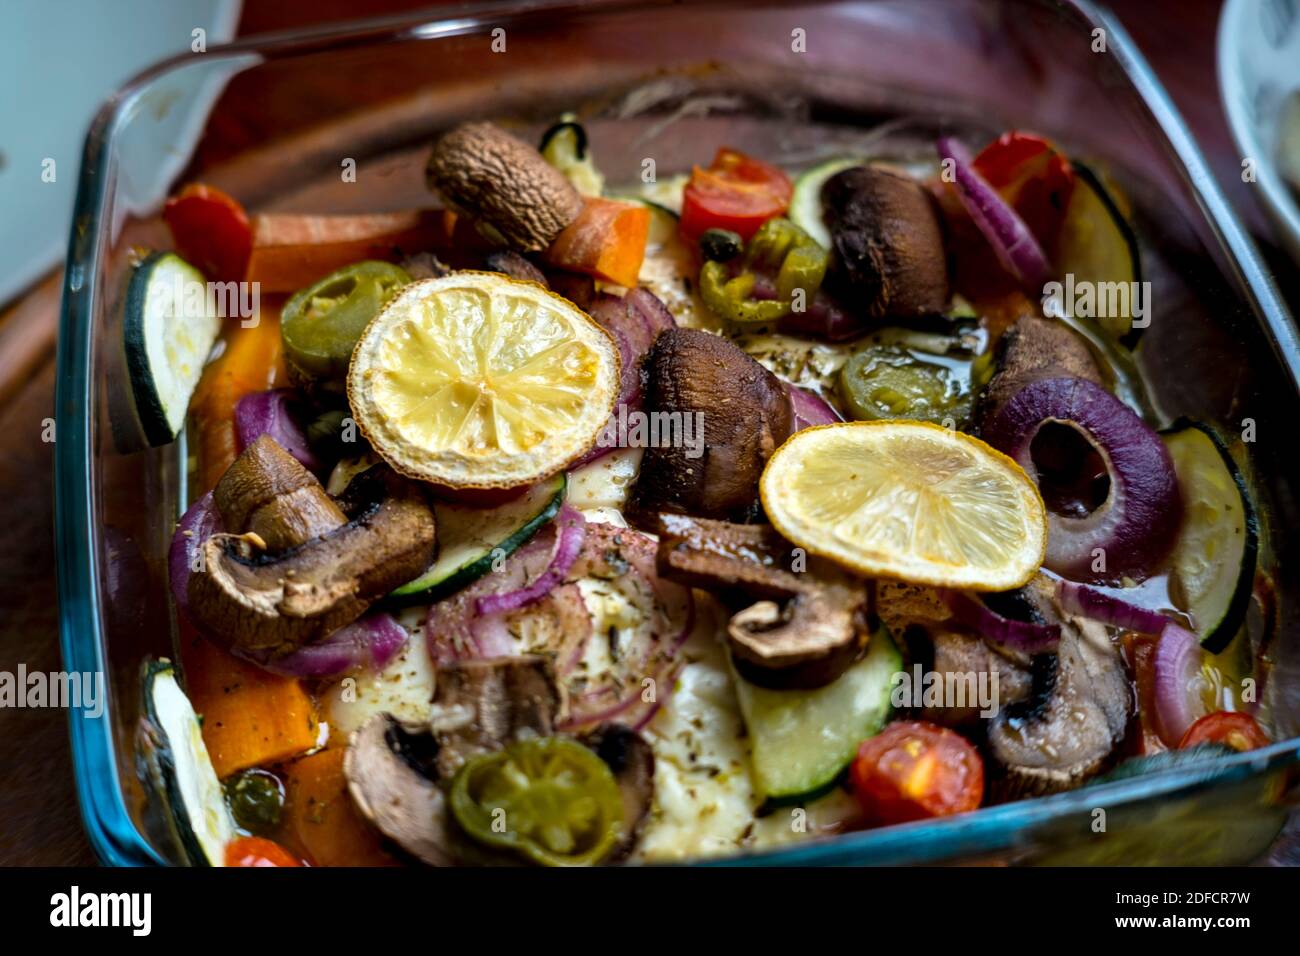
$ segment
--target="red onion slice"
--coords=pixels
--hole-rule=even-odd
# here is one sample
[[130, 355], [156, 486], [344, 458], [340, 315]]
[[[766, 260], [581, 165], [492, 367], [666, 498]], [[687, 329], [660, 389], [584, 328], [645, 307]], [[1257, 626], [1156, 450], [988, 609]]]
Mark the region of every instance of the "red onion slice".
[[169, 549], [168, 564], [171, 591], [179, 612], [193, 624], [188, 611], [188, 581], [191, 570], [198, 567], [199, 550], [208, 537], [222, 530], [220, 516], [214, 505], [212, 492], [208, 492], [192, 504], [182, 517], [175, 532]]
[[1168, 622], [1160, 633], [1153, 662], [1154, 680], [1155, 724], [1161, 738], [1171, 748], [1177, 748], [1188, 728], [1207, 711], [1201, 692], [1203, 653], [1198, 639], [1193, 633], [1173, 622]]
[[1062, 579], [1057, 583], [1057, 597], [1063, 609], [1067, 612], [1120, 628], [1150, 634], [1159, 634], [1170, 621], [1168, 617], [1156, 610], [1140, 606], [1117, 596], [1112, 589], [1094, 587]]
[[612, 666], [590, 677], [584, 672], [586, 642], [564, 658], [560, 675], [569, 689], [570, 712], [561, 729], [574, 729], [611, 721], [635, 728], [645, 725], [672, 693], [679, 665], [678, 652], [694, 628], [695, 608], [690, 589], [658, 577], [655, 567], [656, 542], [642, 533], [605, 524], [590, 524], [588, 538], [574, 572], [576, 576], [604, 580], [644, 614], [638, 627], [620, 629], [615, 635], [591, 633], [589, 640], [617, 640], [611, 652]]
[[269, 435], [308, 470], [319, 471], [323, 464], [312, 451], [305, 434], [290, 414], [289, 401], [294, 392], [285, 389], [248, 393], [237, 402], [234, 415], [237, 438], [240, 452], [264, 434]]
[[1041, 624], [1008, 618], [996, 613], [976, 596], [957, 591], [945, 591], [944, 597], [956, 621], [974, 630], [987, 640], [1031, 654], [1053, 650], [1060, 641], [1060, 626], [1053, 624]]
[[794, 415], [794, 424], [793, 431], [798, 431], [811, 426], [836, 423], [843, 420], [832, 406], [814, 392], [792, 384], [787, 384], [787, 391], [790, 397]]
[[1164, 442], [1131, 409], [1100, 386], [1082, 379], [1056, 378], [1029, 383], [1006, 402], [984, 435], [985, 440], [1018, 462], [1036, 483], [1039, 479], [1030, 447], [1043, 424], [1051, 422], [1073, 426], [1099, 451], [1107, 466], [1111, 486], [1106, 501], [1083, 518], [1048, 512], [1049, 534], [1044, 565], [1071, 578], [1099, 581], [1145, 578], [1168, 553], [1181, 521], [1182, 508], [1174, 468]]
[[478, 614], [484, 616], [506, 613], [528, 605], [542, 598], [565, 579], [578, 556], [586, 535], [586, 522], [582, 515], [566, 503], [561, 509], [553, 524], [557, 530], [555, 547], [550, 564], [543, 573], [524, 586], [512, 590], [485, 595], [476, 599], [475, 608]]
[[959, 198], [972, 219], [993, 248], [1003, 266], [1028, 289], [1040, 289], [1050, 274], [1050, 266], [1042, 247], [1022, 218], [975, 169], [972, 156], [965, 146], [953, 137], [941, 137], [936, 144], [940, 158], [951, 163], [952, 173]]
[[651, 333], [651, 345], [659, 333], [675, 327], [677, 321], [663, 302], [649, 290], [639, 287], [628, 292], [625, 299], [630, 311], [639, 315]]
[[308, 678], [326, 678], [366, 668], [382, 669], [401, 651], [409, 638], [408, 632], [389, 614], [382, 612], [371, 612], [315, 643], [307, 645], [284, 657], [260, 664], [267, 671], [288, 676]]

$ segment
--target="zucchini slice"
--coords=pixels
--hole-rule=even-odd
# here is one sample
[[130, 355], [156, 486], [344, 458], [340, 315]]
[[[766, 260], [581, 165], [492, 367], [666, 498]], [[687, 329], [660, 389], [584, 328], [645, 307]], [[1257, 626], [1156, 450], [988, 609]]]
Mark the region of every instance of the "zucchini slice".
[[164, 659], [146, 662], [143, 677], [143, 701], [140, 750], [145, 780], [159, 801], [170, 832], [190, 866], [224, 866], [225, 847], [236, 835], [236, 826], [202, 738], [200, 721], [187, 697], [178, 684], [172, 662]]
[[831, 684], [812, 690], [771, 690], [757, 687], [736, 675], [735, 680], [741, 712], [750, 737], [753, 785], [769, 807], [813, 800], [830, 789], [853, 758], [861, 741], [880, 732], [891, 712], [892, 676], [902, 668], [902, 657], [883, 625], [871, 636], [866, 655], [852, 665]]
[[831, 248], [831, 237], [823, 217], [821, 190], [826, 181], [837, 173], [849, 168], [864, 165], [866, 160], [852, 158], [837, 158], [820, 164], [804, 172], [796, 180], [787, 217], [811, 236], [824, 248]]
[[175, 440], [185, 422], [189, 402], [222, 325], [202, 273], [172, 252], [155, 252], [137, 266], [128, 284], [123, 327], [125, 357], [138, 417], [150, 446], [166, 445]]
[[567, 113], [562, 115], [560, 122], [553, 125], [543, 134], [539, 149], [544, 159], [565, 176], [580, 194], [588, 196], [601, 196], [604, 188], [604, 177], [593, 162], [585, 129], [576, 120], [576, 114]]
[[1182, 419], [1162, 435], [1174, 465], [1184, 508], [1183, 522], [1171, 556], [1171, 569], [1205, 649], [1218, 654], [1231, 642], [1243, 623], [1249, 607], [1255, 576], [1259, 544], [1259, 521], [1246, 482], [1222, 437], [1209, 425]]
[[437, 600], [463, 588], [490, 571], [496, 558], [507, 557], [528, 541], [559, 512], [565, 498], [566, 476], [562, 473], [531, 489], [518, 498], [494, 507], [470, 506], [441, 502], [434, 506], [439, 548], [435, 562], [420, 576], [392, 592], [391, 597], [404, 602]]
[[[1103, 283], [1140, 283], [1142, 279], [1139, 249], [1136, 235], [1125, 215], [1094, 172], [1080, 163], [1073, 162], [1076, 182], [1062, 223], [1057, 254], [1056, 270], [1059, 275], [1073, 274], [1075, 283], [1090, 282], [1100, 292]], [[1136, 343], [1143, 329], [1133, 327], [1132, 301], [1126, 314], [1099, 316], [1095, 321], [1110, 337], [1131, 349]], [[1132, 284], [1129, 289], [1134, 290], [1140, 287]]]

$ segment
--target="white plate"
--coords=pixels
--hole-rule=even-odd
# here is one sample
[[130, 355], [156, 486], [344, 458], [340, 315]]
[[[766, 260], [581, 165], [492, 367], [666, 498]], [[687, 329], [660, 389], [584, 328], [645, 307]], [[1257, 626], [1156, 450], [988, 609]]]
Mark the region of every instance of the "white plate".
[[1282, 126], [1282, 113], [1289, 97], [1300, 89], [1300, 4], [1293, 0], [1227, 0], [1220, 18], [1217, 45], [1218, 76], [1221, 96], [1233, 136], [1244, 160], [1252, 161], [1260, 198], [1289, 253], [1300, 263], [1300, 202], [1280, 173], [1277, 150]]

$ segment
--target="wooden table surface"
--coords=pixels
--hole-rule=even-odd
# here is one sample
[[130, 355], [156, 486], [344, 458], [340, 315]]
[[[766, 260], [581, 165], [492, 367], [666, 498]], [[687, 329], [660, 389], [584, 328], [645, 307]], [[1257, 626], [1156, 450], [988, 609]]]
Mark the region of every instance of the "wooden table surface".
[[[0, 315], [0, 612], [0, 671], [51, 671], [59, 669], [52, 491], [53, 446], [41, 440], [42, 421], [53, 414], [53, 348], [59, 295], [57, 277], [50, 278]], [[1167, 2], [1118, 0], [1113, 4], [1172, 94], [1241, 215], [1259, 238], [1289, 297], [1293, 311], [1300, 313], [1294, 269], [1269, 238], [1262, 212], [1238, 174], [1240, 160], [1228, 134], [1215, 83], [1214, 40], [1219, 0], [1171, 0]], [[73, 785], [65, 713], [61, 710], [0, 708], [0, 865], [90, 865], [96, 862], [82, 831]], [[208, 129], [221, 131], [199, 147], [213, 152], [232, 151], [270, 125], [285, 132], [295, 126], [292, 111], [270, 116], [263, 101], [236, 87], [220, 100]], [[246, 35], [347, 18], [356, 5], [348, 0], [287, 0], [278, 4], [248, 3], [238, 33]], [[371, 0], [366, 13], [393, 13], [432, 6], [422, 0]]]

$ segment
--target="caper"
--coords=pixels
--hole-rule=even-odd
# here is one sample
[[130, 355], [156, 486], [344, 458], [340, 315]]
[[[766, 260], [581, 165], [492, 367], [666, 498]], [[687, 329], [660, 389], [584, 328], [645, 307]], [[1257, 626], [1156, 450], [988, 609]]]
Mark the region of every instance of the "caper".
[[257, 768], [250, 768], [225, 779], [224, 788], [227, 802], [237, 825], [250, 833], [263, 835], [274, 831], [280, 823], [285, 797], [283, 784], [278, 777], [268, 771]]
[[740, 235], [735, 232], [718, 228], [710, 228], [703, 233], [700, 238], [700, 244], [701, 252], [705, 260], [711, 261], [726, 262], [736, 258], [744, 250], [744, 243]]

